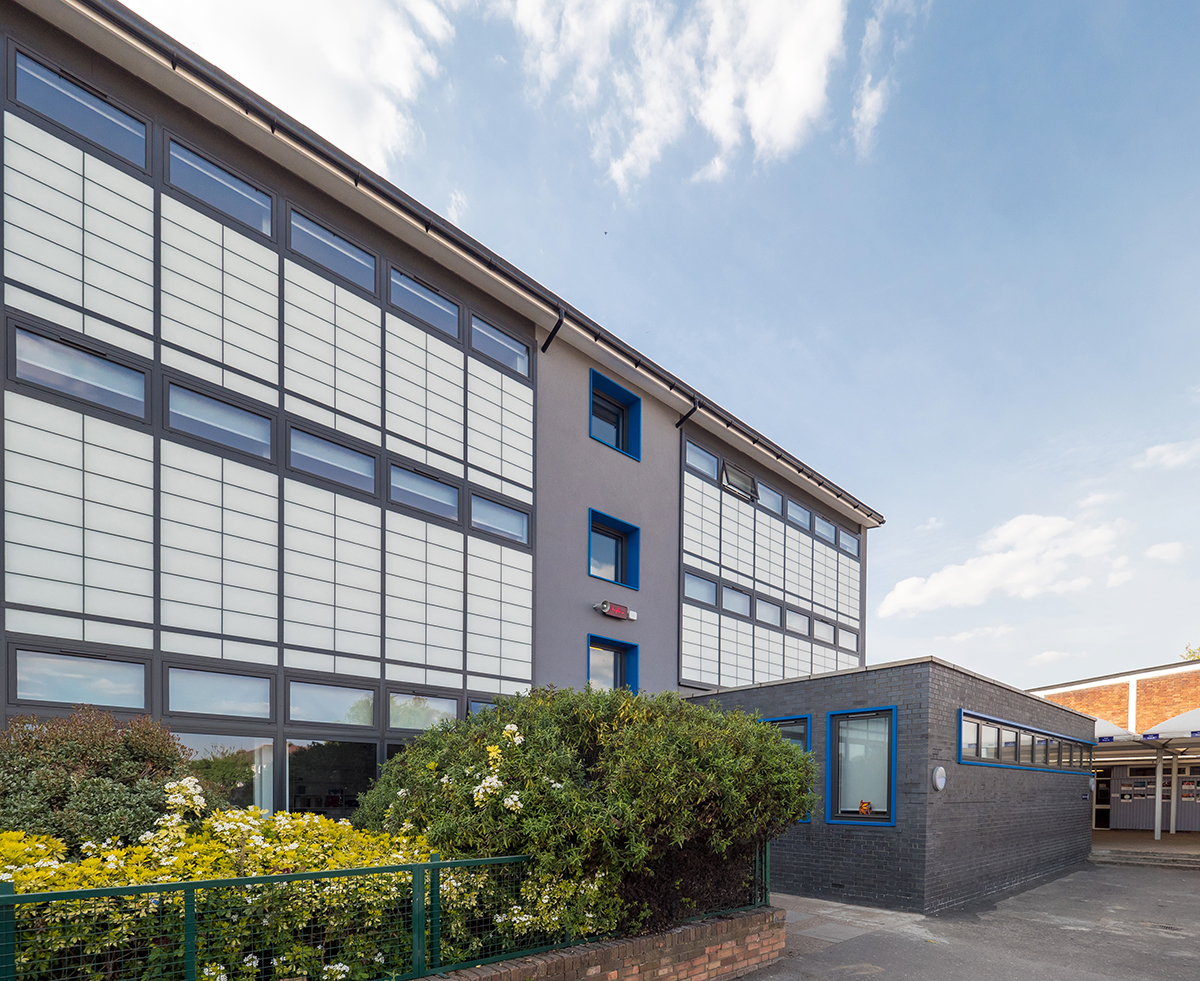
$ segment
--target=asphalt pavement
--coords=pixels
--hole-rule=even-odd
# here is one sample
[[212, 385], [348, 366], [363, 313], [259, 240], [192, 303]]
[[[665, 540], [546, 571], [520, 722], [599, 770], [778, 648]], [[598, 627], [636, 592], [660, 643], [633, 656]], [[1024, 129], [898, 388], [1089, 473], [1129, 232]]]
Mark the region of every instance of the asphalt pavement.
[[1068, 874], [1026, 889], [933, 916], [877, 910], [772, 893], [772, 904], [788, 910], [786, 955], [779, 962], [755, 974], [755, 981], [833, 981], [862, 976], [899, 981], [1200, 981], [1200, 871], [1090, 864]]

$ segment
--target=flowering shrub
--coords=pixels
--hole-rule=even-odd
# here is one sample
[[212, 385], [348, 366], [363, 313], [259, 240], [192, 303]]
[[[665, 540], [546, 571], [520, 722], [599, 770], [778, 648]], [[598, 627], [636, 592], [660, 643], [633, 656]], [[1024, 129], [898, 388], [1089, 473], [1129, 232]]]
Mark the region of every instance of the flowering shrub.
[[783, 740], [776, 729], [740, 712], [729, 713], [688, 703], [673, 694], [639, 695], [623, 690], [609, 692], [539, 689], [524, 697], [499, 699], [495, 708], [431, 728], [386, 765], [379, 781], [362, 799], [354, 820], [359, 826], [405, 834], [419, 827], [435, 850], [458, 857], [527, 854], [537, 863], [539, 887], [524, 898], [519, 916], [550, 917], [576, 934], [657, 927], [738, 894], [754, 849], [812, 810], [814, 769], [810, 756]]

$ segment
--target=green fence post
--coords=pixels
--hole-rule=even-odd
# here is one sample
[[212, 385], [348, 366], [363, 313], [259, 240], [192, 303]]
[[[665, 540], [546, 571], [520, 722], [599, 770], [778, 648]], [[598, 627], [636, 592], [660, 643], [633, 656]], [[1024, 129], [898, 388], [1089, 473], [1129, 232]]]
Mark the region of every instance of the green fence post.
[[[0, 905], [0, 981], [15, 981], [16, 974], [15, 965], [16, 960], [15, 913], [15, 905], [7, 903]], [[14, 883], [0, 882], [0, 897], [14, 896]]]
[[426, 962], [425, 910], [425, 866], [417, 866], [412, 872], [412, 939], [413, 971], [414, 977], [422, 977], [427, 973]]
[[184, 967], [185, 981], [196, 981], [196, 933], [195, 910], [195, 887], [189, 886], [184, 889]]
[[764, 869], [763, 892], [763, 904], [769, 906], [771, 902], [770, 890], [771, 880], [770, 855], [770, 843], [769, 841], [764, 844]]
[[438, 853], [431, 854], [430, 884], [429, 923], [430, 951], [429, 962], [430, 968], [435, 970], [441, 967], [440, 932], [440, 868], [436, 863], [440, 861], [440, 857]]

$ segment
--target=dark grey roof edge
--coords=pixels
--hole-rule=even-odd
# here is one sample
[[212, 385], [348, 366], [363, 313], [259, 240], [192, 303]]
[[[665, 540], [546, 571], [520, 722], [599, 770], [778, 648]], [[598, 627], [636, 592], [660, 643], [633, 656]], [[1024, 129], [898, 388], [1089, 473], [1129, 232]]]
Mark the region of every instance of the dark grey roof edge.
[[1193, 668], [1200, 671], [1200, 662], [1181, 659], [1172, 663], [1117, 672], [1112, 674], [1068, 681], [1029, 689], [1028, 692], [1034, 693], [1078, 686], [1086, 686], [1096, 683], [1117, 679], [1135, 677], [1166, 670]]
[[571, 320], [590, 331], [597, 341], [602, 340], [636, 369], [643, 368], [658, 376], [670, 389], [699, 404], [728, 427], [736, 427], [756, 446], [760, 446], [850, 507], [882, 526], [885, 517], [644, 355], [491, 250], [258, 95], [115, 0], [76, 0], [79, 4], [106, 19], [170, 61], [173, 67], [182, 66], [238, 105], [271, 125], [273, 131], [282, 130], [289, 138], [353, 179], [356, 185], [364, 185], [425, 225], [427, 230], [431, 228], [487, 266], [492, 271], [552, 309], [563, 309]]

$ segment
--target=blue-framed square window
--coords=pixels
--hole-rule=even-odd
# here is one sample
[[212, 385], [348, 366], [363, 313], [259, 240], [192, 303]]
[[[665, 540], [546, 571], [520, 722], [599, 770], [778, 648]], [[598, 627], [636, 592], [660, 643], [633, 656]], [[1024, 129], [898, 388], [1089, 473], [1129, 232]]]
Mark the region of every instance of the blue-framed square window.
[[609, 690], [623, 687], [638, 691], [638, 646], [598, 635], [588, 635], [587, 683], [596, 689]]
[[625, 586], [635, 590], [639, 588], [640, 539], [640, 528], [593, 509], [589, 509], [589, 575]]
[[884, 706], [828, 714], [825, 823], [895, 826], [896, 822], [897, 724], [897, 706]]
[[635, 459], [640, 460], [641, 401], [639, 397], [593, 369], [591, 373], [590, 406], [590, 433], [591, 437]]
[[[762, 720], [773, 725], [780, 731], [780, 735], [788, 742], [807, 752], [811, 752], [811, 714], [769, 718]], [[811, 812], [800, 819], [800, 823], [811, 823]]]

